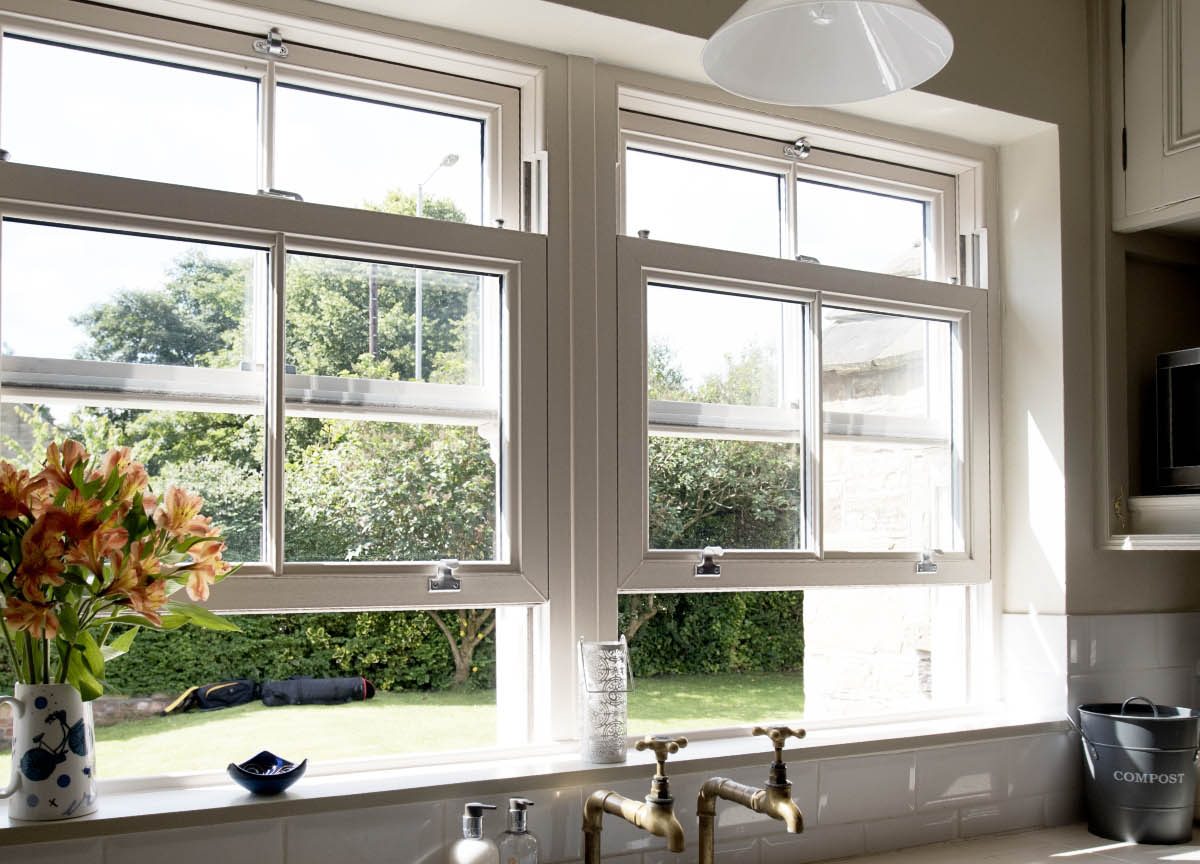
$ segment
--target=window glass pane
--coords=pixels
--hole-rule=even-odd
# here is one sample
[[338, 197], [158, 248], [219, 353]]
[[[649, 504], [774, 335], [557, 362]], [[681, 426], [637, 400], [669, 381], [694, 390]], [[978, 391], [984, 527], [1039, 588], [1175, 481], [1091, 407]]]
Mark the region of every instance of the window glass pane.
[[204, 511], [223, 532], [228, 548], [223, 557], [230, 561], [262, 561], [263, 498], [264, 423], [262, 414], [217, 413], [163, 409], [132, 409], [85, 405], [57, 400], [51, 404], [29, 404], [7, 390], [0, 408], [0, 457], [26, 470], [40, 471], [48, 443], [70, 437], [82, 442], [91, 453], [102, 453], [116, 446], [131, 446], [135, 460], [142, 462], [149, 473], [151, 490], [161, 494], [170, 485], [180, 486], [204, 498]]
[[[0, 266], [3, 291], [0, 297], [0, 337], [5, 355], [213, 369], [247, 370], [263, 362], [265, 334], [256, 322], [255, 309], [262, 307], [267, 275], [267, 252], [243, 247], [6, 220], [3, 224], [4, 253]], [[261, 375], [253, 378], [261, 394]]]
[[652, 239], [745, 252], [776, 257], [782, 254], [783, 223], [782, 178], [778, 175], [627, 147], [625, 171], [626, 231], [631, 236], [648, 229]]
[[484, 124], [481, 120], [282, 84], [276, 94], [276, 187], [301, 194], [308, 201], [477, 224], [484, 220], [483, 172]]
[[258, 82], [253, 79], [27, 39], [8, 34], [3, 40], [2, 92], [4, 145], [15, 162], [251, 193], [256, 187], [258, 152]]
[[823, 264], [902, 276], [928, 278], [927, 204], [921, 201], [800, 179], [797, 184], [797, 254], [815, 258]]
[[[297, 254], [288, 257], [286, 350], [289, 374], [286, 437], [286, 557], [291, 561], [501, 559], [508, 544], [497, 530], [501, 497], [501, 283], [493, 276]], [[421, 370], [416, 369], [416, 341], [421, 340]]]
[[[182, 772], [219, 771], [264, 749], [297, 762], [305, 758], [316, 764], [489, 747], [496, 743], [495, 652], [494, 609], [232, 616], [242, 632], [219, 632], [185, 628], [169, 633], [141, 632], [128, 654], [107, 663], [106, 703], [123, 712], [97, 710], [97, 759], [107, 777], [148, 776]], [[274, 689], [296, 675], [325, 679], [349, 679], [350, 687], [365, 679], [373, 684], [376, 694], [365, 701], [356, 689], [346, 704], [265, 705], [261, 700], [217, 711], [191, 711], [158, 717], [158, 712], [192, 685], [247, 678]], [[440, 615], [464, 656], [463, 668], [457, 668], [450, 643], [432, 616]], [[0, 742], [0, 774], [8, 777], [10, 757], [7, 742]], [[0, 658], [0, 686], [8, 693], [11, 679]], [[447, 729], [470, 730], [469, 742], [447, 733]], [[182, 739], [203, 740], [203, 746], [179, 746]]]
[[622, 595], [619, 599], [619, 625], [628, 640], [635, 682], [629, 697], [629, 733], [634, 735], [829, 718], [864, 718], [965, 704], [966, 698], [965, 589], [958, 587], [907, 586], [894, 588], [812, 589], [802, 592], [748, 592]]
[[954, 326], [948, 322], [825, 306], [822, 310], [822, 389], [825, 430], [823, 459], [825, 548], [845, 551], [908, 552], [931, 548], [960, 551], [958, 455], [953, 445], [952, 420], [957, 410], [953, 396]]
[[807, 306], [796, 302], [652, 284], [647, 288], [648, 370], [650, 549], [694, 549], [709, 545], [748, 549], [796, 549], [805, 546], [805, 475], [803, 349]]

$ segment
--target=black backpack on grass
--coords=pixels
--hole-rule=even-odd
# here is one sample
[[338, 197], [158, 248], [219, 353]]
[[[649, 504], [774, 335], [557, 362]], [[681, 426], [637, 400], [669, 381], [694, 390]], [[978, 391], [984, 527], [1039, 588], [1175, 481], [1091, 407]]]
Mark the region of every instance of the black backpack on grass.
[[363, 677], [317, 678], [305, 677], [294, 677], [289, 679], [264, 681], [261, 690], [261, 697], [264, 704], [269, 706], [321, 704], [330, 705], [372, 699], [375, 694], [375, 686]]
[[260, 688], [256, 681], [248, 679], [237, 679], [232, 681], [209, 684], [190, 688], [162, 711], [163, 716], [181, 713], [195, 709], [202, 710], [212, 710], [226, 708], [249, 703], [259, 698]]

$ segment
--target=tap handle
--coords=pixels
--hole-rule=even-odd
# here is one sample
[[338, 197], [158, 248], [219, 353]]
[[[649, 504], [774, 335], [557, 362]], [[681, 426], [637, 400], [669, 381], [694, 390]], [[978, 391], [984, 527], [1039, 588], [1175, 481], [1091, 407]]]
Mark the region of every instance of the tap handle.
[[635, 748], [639, 751], [650, 749], [654, 750], [657, 763], [657, 776], [666, 776], [665, 764], [669, 754], [677, 753], [681, 749], [687, 746], [687, 739], [683, 737], [673, 738], [669, 736], [653, 736], [649, 735], [636, 743]]
[[763, 727], [757, 726], [751, 731], [754, 736], [762, 735], [771, 738], [775, 751], [775, 762], [782, 762], [782, 751], [787, 740], [790, 736], [799, 739], [805, 738], [806, 732], [802, 729], [794, 729], [785, 726], [777, 727]]

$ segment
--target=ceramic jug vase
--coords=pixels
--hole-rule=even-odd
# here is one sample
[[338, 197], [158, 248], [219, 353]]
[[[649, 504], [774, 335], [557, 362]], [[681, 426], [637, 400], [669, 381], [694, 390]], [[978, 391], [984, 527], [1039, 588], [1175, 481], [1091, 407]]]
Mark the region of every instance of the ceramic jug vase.
[[14, 724], [11, 783], [0, 790], [0, 798], [9, 799], [9, 818], [44, 821], [78, 817], [94, 812], [97, 807], [94, 736], [91, 706], [83, 702], [78, 691], [71, 684], [47, 684], [29, 685], [17, 683], [14, 696], [0, 696], [0, 702], [11, 705]]

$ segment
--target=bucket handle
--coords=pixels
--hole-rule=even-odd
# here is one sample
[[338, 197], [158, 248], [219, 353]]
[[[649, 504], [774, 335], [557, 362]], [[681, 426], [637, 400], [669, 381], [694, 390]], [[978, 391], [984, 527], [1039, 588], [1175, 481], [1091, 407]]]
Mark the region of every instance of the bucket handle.
[[1080, 726], [1076, 723], [1069, 711], [1066, 715], [1067, 721], [1079, 736], [1084, 747], [1088, 762], [1088, 768], [1092, 776], [1095, 777], [1095, 765], [1098, 759], [1098, 753], [1094, 745], [1087, 737]]
[[1147, 703], [1151, 707], [1152, 713], [1155, 718], [1159, 717], [1158, 707], [1153, 701], [1143, 696], [1135, 696], [1123, 701], [1121, 708], [1121, 714], [1124, 715], [1127, 707], [1130, 703], [1139, 701]]

